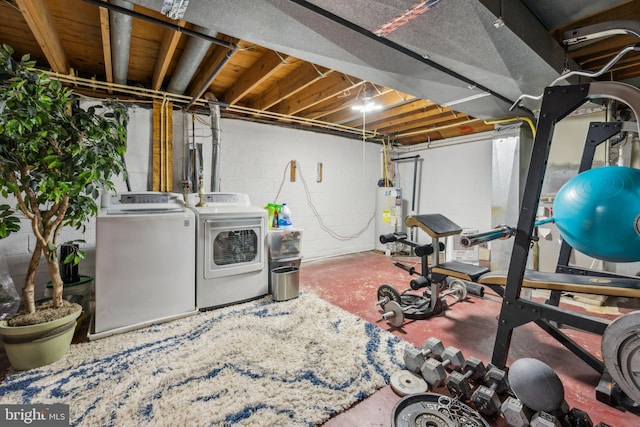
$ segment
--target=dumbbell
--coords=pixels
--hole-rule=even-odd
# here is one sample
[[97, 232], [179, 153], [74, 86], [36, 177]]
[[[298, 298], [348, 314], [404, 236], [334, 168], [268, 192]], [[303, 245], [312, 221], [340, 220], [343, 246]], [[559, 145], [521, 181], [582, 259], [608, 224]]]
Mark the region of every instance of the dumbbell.
[[509, 388], [506, 376], [504, 371], [494, 366], [490, 367], [484, 378], [485, 385], [478, 386], [472, 395], [471, 400], [474, 404], [476, 408], [481, 414], [494, 418], [499, 414], [501, 407], [501, 402], [498, 394], [503, 392]]
[[446, 377], [447, 376], [446, 367], [450, 365], [454, 369], [460, 369], [463, 365], [465, 361], [461, 351], [454, 347], [447, 347], [443, 352], [441, 356], [442, 362], [434, 358], [429, 358], [422, 364], [421, 369], [422, 376], [429, 385], [433, 387], [439, 387], [443, 385]]
[[471, 381], [478, 383], [477, 382], [483, 379], [486, 373], [486, 369], [483, 362], [479, 359], [475, 357], [471, 357], [465, 361], [462, 372], [454, 371], [446, 378], [445, 385], [451, 394], [459, 397], [465, 400], [469, 400], [472, 394]]
[[543, 411], [539, 411], [531, 417], [530, 426], [533, 427], [562, 427], [561, 423], [555, 415]]
[[593, 423], [591, 419], [587, 413], [577, 408], [572, 408], [568, 413], [567, 417], [569, 424], [573, 427], [593, 427]]
[[405, 346], [404, 361], [406, 369], [418, 374], [421, 373], [421, 367], [428, 356], [439, 358], [444, 351], [444, 347], [441, 341], [434, 337], [430, 337], [424, 342], [422, 350], [410, 345]]
[[442, 293], [440, 297], [452, 296], [454, 301], [447, 305], [451, 306], [458, 302], [463, 301], [467, 298], [467, 287], [466, 282], [461, 280], [455, 279], [450, 282], [448, 291]]
[[531, 411], [517, 398], [510, 396], [509, 395], [502, 404], [500, 410], [502, 416], [509, 426], [514, 427], [525, 427], [530, 425]]

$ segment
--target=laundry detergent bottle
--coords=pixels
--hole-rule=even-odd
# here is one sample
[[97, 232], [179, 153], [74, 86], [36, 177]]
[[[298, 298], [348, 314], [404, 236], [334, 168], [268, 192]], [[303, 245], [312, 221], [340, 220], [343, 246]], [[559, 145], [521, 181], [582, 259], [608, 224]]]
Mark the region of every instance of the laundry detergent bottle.
[[291, 211], [289, 207], [286, 203], [283, 203], [282, 206], [279, 217], [279, 227], [285, 230], [291, 229], [292, 225], [292, 215]]

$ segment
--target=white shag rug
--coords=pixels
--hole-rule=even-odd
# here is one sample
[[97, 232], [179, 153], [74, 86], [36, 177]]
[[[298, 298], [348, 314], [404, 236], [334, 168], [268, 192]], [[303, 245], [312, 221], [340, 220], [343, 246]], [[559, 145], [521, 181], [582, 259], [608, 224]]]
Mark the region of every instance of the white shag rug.
[[194, 316], [95, 341], [72, 346], [64, 359], [47, 366], [8, 376], [0, 386], [0, 404], [69, 404], [70, 424], [76, 426], [307, 426], [318, 425], [384, 386], [393, 372], [404, 367], [402, 360], [404, 342], [390, 333], [309, 293], [301, 293], [299, 298], [276, 303], [270, 297], [220, 309], [199, 313]]

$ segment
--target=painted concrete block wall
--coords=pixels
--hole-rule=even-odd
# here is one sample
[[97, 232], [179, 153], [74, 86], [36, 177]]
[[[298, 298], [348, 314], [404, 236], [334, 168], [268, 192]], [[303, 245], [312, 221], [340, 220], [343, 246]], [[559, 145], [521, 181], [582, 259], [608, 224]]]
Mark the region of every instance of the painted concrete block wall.
[[[425, 143], [412, 147], [410, 151], [401, 150], [393, 156], [408, 157], [419, 155], [416, 197], [416, 214], [440, 213], [462, 227], [483, 230], [491, 228], [492, 172], [491, 166], [492, 150], [492, 133], [485, 133], [465, 143], [454, 143], [469, 139], [451, 140], [452, 144], [439, 147], [435, 143], [430, 149]], [[397, 165], [399, 186], [403, 188], [408, 213], [410, 213], [414, 163], [405, 161]], [[429, 243], [432, 239], [425, 233], [419, 232], [420, 243]]]
[[[303, 254], [307, 258], [335, 255], [372, 249], [374, 245], [373, 225], [367, 226], [373, 212], [379, 165], [378, 145], [339, 137], [318, 133], [227, 119], [222, 119], [221, 191], [247, 192], [254, 206], [262, 206], [275, 200], [279, 191], [278, 202], [287, 202], [293, 211], [294, 225], [304, 229]], [[128, 150], [125, 157], [132, 191], [146, 191], [150, 189], [152, 122], [151, 109], [131, 106], [128, 133]], [[24, 220], [22, 230], [0, 241], [0, 255], [5, 256], [9, 267], [9, 272], [19, 291], [22, 287], [26, 270], [35, 242], [29, 230], [30, 224]], [[87, 257], [80, 265], [80, 274], [94, 275], [95, 265], [95, 218], [87, 224], [85, 233], [74, 230], [65, 230], [60, 240], [84, 239], [80, 246], [87, 252]], [[174, 122], [174, 192], [180, 192], [184, 134], [182, 113], [176, 112]], [[209, 192], [210, 168], [211, 131], [208, 117], [204, 116], [196, 123], [195, 142], [202, 142], [205, 148], [205, 183]], [[36, 278], [38, 298], [43, 295], [43, 285], [49, 280], [45, 262], [41, 261]], [[296, 182], [290, 182], [288, 168], [290, 160], [297, 160]], [[128, 191], [124, 178], [116, 176], [113, 180], [119, 192]], [[323, 163], [323, 182], [316, 182], [318, 161]], [[340, 238], [353, 236], [364, 229], [363, 233], [353, 238], [344, 240]], [[322, 230], [321, 221], [329, 231]], [[16, 204], [13, 199], [7, 203]]]
[[[221, 119], [221, 160], [219, 176], [220, 191], [247, 193], [253, 205], [262, 206], [274, 202], [281, 203], [286, 202], [292, 210], [294, 226], [303, 229], [303, 256], [307, 258], [335, 255], [373, 249], [374, 243], [374, 224], [367, 226], [373, 215], [375, 199], [375, 187], [379, 176], [379, 145], [335, 136], [231, 119]], [[211, 166], [210, 162], [212, 147], [210, 124], [207, 117], [202, 117], [205, 123], [200, 120], [195, 121], [195, 144], [203, 143], [205, 191], [209, 191], [211, 187]], [[184, 135], [182, 118], [174, 116], [174, 135]], [[174, 155], [183, 158], [184, 148], [174, 141]], [[290, 181], [291, 160], [296, 162], [295, 182]], [[317, 182], [318, 163], [322, 163], [322, 182]], [[187, 133], [190, 140], [193, 133], [189, 128]], [[354, 236], [364, 229], [362, 235]], [[186, 126], [192, 126], [189, 119]]]

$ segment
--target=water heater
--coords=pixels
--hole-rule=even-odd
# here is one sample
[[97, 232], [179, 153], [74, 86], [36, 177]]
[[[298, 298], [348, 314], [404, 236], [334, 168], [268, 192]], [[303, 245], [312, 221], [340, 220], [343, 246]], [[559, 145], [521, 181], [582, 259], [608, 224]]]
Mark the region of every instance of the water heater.
[[385, 252], [396, 252], [395, 247], [395, 243], [384, 244], [380, 243], [379, 238], [380, 234], [385, 234], [402, 231], [404, 228], [404, 220], [402, 202], [402, 192], [401, 188], [387, 187], [377, 187], [375, 219], [375, 249]]

